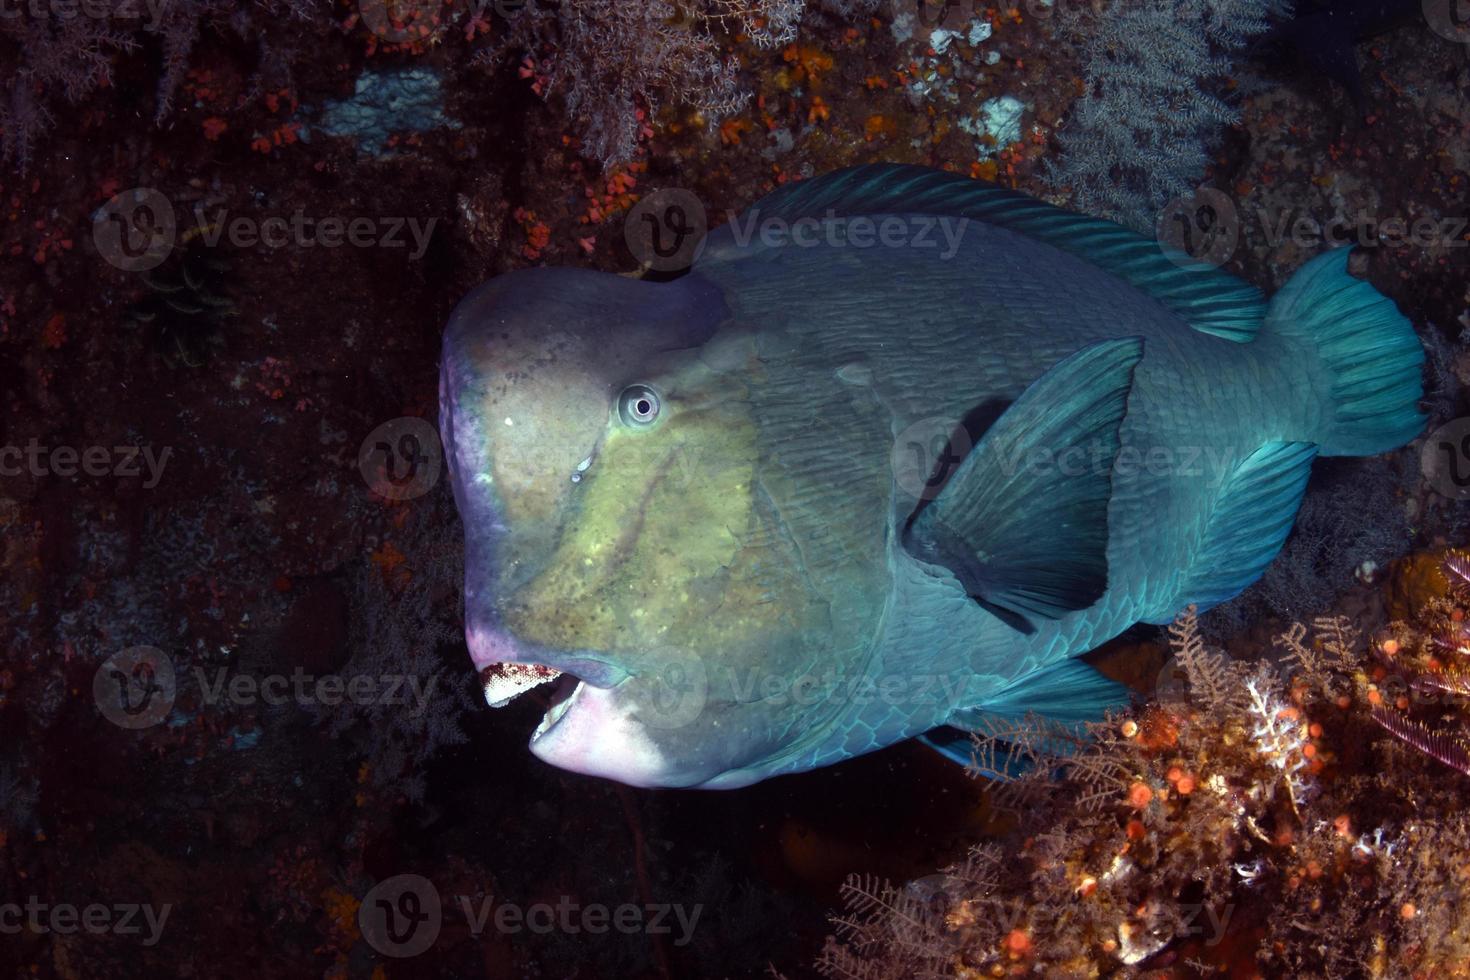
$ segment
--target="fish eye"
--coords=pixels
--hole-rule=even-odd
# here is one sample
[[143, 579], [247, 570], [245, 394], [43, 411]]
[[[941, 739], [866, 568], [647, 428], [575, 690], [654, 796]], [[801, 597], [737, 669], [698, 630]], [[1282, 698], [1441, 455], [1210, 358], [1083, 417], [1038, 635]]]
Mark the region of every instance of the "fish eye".
[[633, 384], [624, 389], [618, 399], [618, 412], [620, 420], [626, 425], [637, 428], [650, 426], [657, 419], [660, 409], [660, 397], [649, 385]]

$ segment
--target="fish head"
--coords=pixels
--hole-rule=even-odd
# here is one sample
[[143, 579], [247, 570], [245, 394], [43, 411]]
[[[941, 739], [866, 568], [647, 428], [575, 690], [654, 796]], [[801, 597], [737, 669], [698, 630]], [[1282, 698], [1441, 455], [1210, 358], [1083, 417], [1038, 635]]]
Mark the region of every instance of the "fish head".
[[670, 283], [649, 283], [589, 271], [546, 269], [511, 273], [483, 286], [458, 307], [446, 332], [441, 377], [441, 428], [466, 538], [466, 641], [493, 704], [548, 677], [557, 677], [550, 709], [531, 739], [531, 752], [553, 765], [638, 786], [738, 786], [763, 778], [831, 721], [836, 709], [810, 697], [800, 705], [771, 693], [826, 663], [834, 636], [831, 604], [802, 565], [802, 543], [785, 530], [762, 485], [763, 448], [750, 393], [760, 374], [754, 338], [733, 326], [719, 290], [692, 274]]

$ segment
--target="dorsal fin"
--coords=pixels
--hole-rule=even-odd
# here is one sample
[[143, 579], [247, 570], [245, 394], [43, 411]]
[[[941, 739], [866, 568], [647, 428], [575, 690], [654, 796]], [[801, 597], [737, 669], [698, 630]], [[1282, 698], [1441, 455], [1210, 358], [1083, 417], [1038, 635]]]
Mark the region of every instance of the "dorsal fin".
[[848, 168], [778, 188], [746, 209], [764, 218], [800, 218], [885, 213], [941, 214], [967, 217], [1018, 232], [1089, 262], [1144, 292], [1201, 332], [1240, 343], [1251, 341], [1264, 318], [1265, 300], [1258, 290], [1234, 277], [1107, 220], [1079, 215], [986, 181], [919, 166], [894, 164], [872, 164]]

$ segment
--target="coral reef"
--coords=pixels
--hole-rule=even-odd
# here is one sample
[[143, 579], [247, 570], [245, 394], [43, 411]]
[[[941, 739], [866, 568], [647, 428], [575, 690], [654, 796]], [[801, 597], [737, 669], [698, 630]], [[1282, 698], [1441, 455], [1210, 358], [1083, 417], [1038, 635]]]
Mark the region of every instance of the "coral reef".
[[314, 113], [310, 132], [355, 139], [362, 153], [377, 156], [385, 152], [395, 134], [415, 134], [439, 127], [457, 128], [459, 124], [444, 114], [441, 77], [427, 68], [412, 68], [391, 72], [365, 71], [357, 77], [353, 98], [329, 101]]
[[[609, 168], [633, 160], [639, 140], [652, 133], [649, 123], [663, 102], [671, 98], [697, 111], [712, 128], [747, 104], [751, 93], [739, 78], [739, 62], [719, 36], [731, 34], [767, 51], [795, 41], [806, 0], [712, 0], [682, 4], [659, 0], [613, 0], [609, 2], [574, 2], [551, 6], [530, 4], [510, 17], [510, 28], [496, 44], [477, 57], [494, 64], [509, 51], [524, 52], [520, 73], [544, 99], [559, 94], [587, 155]], [[840, 16], [849, 17], [875, 8], [880, 0], [830, 0], [824, 5]]]
[[1321, 617], [1278, 636], [1274, 655], [1243, 663], [1207, 646], [1191, 610], [1169, 628], [1169, 648], [1186, 683], [1138, 711], [1094, 724], [1084, 734], [1038, 721], [1000, 722], [975, 737], [976, 771], [1025, 770], [1018, 779], [995, 787], [992, 802], [1007, 814], [965, 861], [902, 887], [856, 876], [846, 886], [849, 910], [819, 964], [827, 977], [979, 977], [1035, 973], [1083, 977], [1167, 968], [1177, 977], [1240, 969], [1292, 976], [1451, 976], [1470, 969], [1470, 935], [1456, 910], [1470, 899], [1466, 860], [1470, 823], [1456, 802], [1465, 789], [1458, 772], [1470, 770], [1462, 712], [1470, 650], [1464, 619], [1470, 600], [1470, 563], [1456, 555], [1447, 559], [1454, 590], [1426, 600], [1368, 640], [1342, 616]]
[[[1350, 698], [1342, 709], [1270, 672], [1227, 670], [1226, 709], [1182, 690], [1092, 741], [1025, 739], [1063, 778], [991, 789], [913, 743], [834, 768], [721, 796], [628, 792], [547, 769], [524, 750], [539, 707], [475, 710], [458, 614], [456, 522], [443, 483], [416, 500], [385, 501], [362, 482], [358, 446], [386, 419], [433, 418], [441, 328], [455, 300], [490, 275], [539, 264], [635, 270], [622, 227], [644, 194], [677, 186], [702, 199], [712, 224], [781, 183], [855, 163], [889, 159], [968, 173], [1075, 207], [1087, 201], [1045, 179], [1088, 84], [1090, 45], [1059, 22], [1111, 17], [1096, 4], [688, 2], [646, 34], [646, 11], [595, 2], [196, 0], [128, 5], [139, 17], [50, 17], [70, 0], [24, 0], [0, 18], [0, 449], [105, 448], [116, 465], [102, 476], [23, 467], [0, 475], [0, 893], [47, 901], [173, 902], [163, 942], [31, 930], [0, 934], [0, 974], [22, 976], [638, 976], [758, 976], [770, 961], [795, 974], [818, 954], [846, 871], [872, 876], [867, 894], [913, 905], [848, 962], [853, 971], [1097, 973], [1190, 972], [1189, 961], [1269, 974], [1433, 973], [1462, 939], [1446, 910], [1461, 894], [1463, 775], [1417, 747], [1456, 761], [1461, 699], [1423, 700], [1458, 656], [1430, 601], [1457, 602], [1442, 554], [1470, 530], [1470, 507], [1417, 472], [1419, 445], [1384, 459], [1320, 462], [1297, 533], [1256, 591], [1201, 618], [1200, 635], [1245, 659], [1289, 625], [1332, 609], [1399, 649], [1322, 660]], [[1431, 352], [1434, 426], [1464, 414], [1470, 360], [1455, 334], [1470, 323], [1463, 227], [1427, 242], [1378, 236], [1386, 220], [1451, 222], [1470, 179], [1465, 47], [1414, 22], [1357, 47], [1368, 116], [1344, 127], [1355, 107], [1341, 90], [1273, 70], [1259, 89], [1192, 77], [1178, 89], [1221, 97], [1240, 122], [1186, 133], [1190, 165], [1230, 199], [1241, 235], [1225, 267], [1270, 292], [1334, 235], [1361, 243], [1367, 276], [1414, 320]], [[674, 902], [706, 906], [695, 937], [475, 932], [458, 899], [520, 904]], [[357, 918], [376, 884], [410, 871], [436, 882], [447, 908], [441, 939], [418, 959], [395, 960], [370, 944]], [[93, 245], [98, 208], [130, 189], [152, 189], [173, 203], [181, 236], [166, 263], [141, 274], [110, 265]], [[93, 681], [110, 657], [141, 644], [167, 654], [179, 681], [168, 718], [148, 730], [121, 730], [94, 703]], [[209, 699], [220, 679], [291, 678], [298, 669], [318, 678], [397, 678], [433, 695], [425, 704], [262, 705]], [[405, 114], [366, 112], [338, 134], [309, 132], [314, 107], [353, 104], [359, 86], [402, 75], [438, 82], [411, 88]], [[282, 247], [216, 232], [300, 217], [304, 228], [365, 222], [378, 231], [355, 243], [292, 235]], [[1117, 654], [1127, 677], [1153, 677], [1167, 652], [1141, 630]], [[434, 222], [422, 255], [386, 241], [388, 227]], [[154, 455], [159, 471], [129, 467], [117, 449]], [[623, 66], [639, 85], [603, 87]], [[1274, 699], [1302, 717], [1264, 717]], [[1273, 737], [1285, 767], [1258, 752]], [[996, 762], [1017, 750], [995, 733]]]
[[0, 160], [14, 162], [23, 173], [31, 167], [38, 140], [63, 117], [74, 113], [96, 90], [113, 87], [117, 82], [119, 56], [150, 53], [161, 63], [154, 87], [154, 104], [148, 114], [156, 126], [169, 116], [189, 68], [191, 58], [203, 35], [225, 34], [240, 38], [270, 37], [259, 41], [258, 85], [278, 84], [289, 76], [289, 63], [302, 55], [299, 38], [305, 25], [322, 29], [328, 24], [329, 5], [313, 0], [260, 0], [240, 6], [220, 0], [172, 0], [162, 3], [115, 0], [80, 5], [39, 1], [9, 6], [0, 20], [0, 63], [13, 66], [0, 92]]
[[389, 542], [384, 542], [371, 563], [357, 570], [351, 605], [359, 611], [348, 643], [353, 654], [341, 669], [347, 676], [402, 679], [401, 696], [350, 703], [345, 711], [321, 711], [327, 732], [361, 746], [362, 761], [374, 786], [384, 793], [398, 792], [414, 803], [423, 800], [428, 763], [444, 749], [464, 742], [463, 718], [481, 699], [471, 671], [466, 671], [457, 656], [461, 634], [459, 610], [463, 570], [460, 534], [445, 494], [439, 494], [433, 508], [420, 508], [410, 515], [403, 533], [416, 544], [417, 562], [412, 570], [400, 566], [407, 559]]
[[1240, 72], [1239, 60], [1249, 42], [1268, 29], [1271, 17], [1286, 13], [1286, 0], [1172, 0], [1151, 5], [1117, 1], [1097, 6], [1061, 4], [1063, 29], [1083, 41], [1086, 61], [1081, 94], [1059, 136], [1060, 160], [1048, 168], [1055, 184], [1069, 189], [1079, 209], [1110, 218], [1151, 235], [1161, 208], [1175, 197], [1189, 193], [1202, 176], [1227, 127], [1239, 119], [1239, 109], [1227, 99], [1228, 80]]

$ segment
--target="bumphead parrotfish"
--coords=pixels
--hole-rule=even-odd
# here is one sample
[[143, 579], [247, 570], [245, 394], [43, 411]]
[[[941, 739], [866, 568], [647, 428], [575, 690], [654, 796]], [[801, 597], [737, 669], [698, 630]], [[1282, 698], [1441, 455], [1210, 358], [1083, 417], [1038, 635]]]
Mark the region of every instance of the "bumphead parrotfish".
[[517, 271], [483, 284], [458, 306], [445, 332], [441, 378], [441, 428], [466, 541], [465, 635], [491, 704], [555, 678], [551, 704], [529, 748], [547, 763], [640, 786], [731, 787], [827, 765], [947, 726], [972, 730], [991, 715], [1083, 720], [1127, 699], [1125, 690], [1076, 658], [1138, 622], [1165, 623], [1190, 603], [1206, 610], [1256, 581], [1288, 536], [1316, 455], [1370, 455], [1400, 447], [1421, 431], [1422, 349], [1410, 325], [1387, 298], [1347, 272], [1347, 248], [1310, 259], [1268, 303], [1255, 288], [1106, 221], [1076, 215], [997, 186], [923, 168], [878, 164], [782, 187], [709, 236], [688, 273], [663, 283], [565, 267]]

